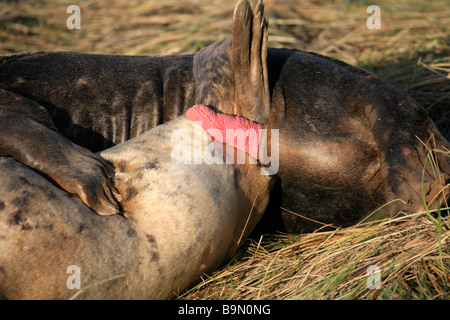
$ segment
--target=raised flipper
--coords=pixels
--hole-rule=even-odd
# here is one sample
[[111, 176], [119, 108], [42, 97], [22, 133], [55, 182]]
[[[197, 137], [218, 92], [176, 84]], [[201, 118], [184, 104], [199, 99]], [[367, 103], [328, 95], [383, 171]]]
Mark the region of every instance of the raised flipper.
[[232, 39], [219, 41], [199, 51], [194, 58], [194, 73], [196, 84], [196, 100], [198, 104], [210, 105], [225, 113], [241, 116], [263, 124], [268, 122], [270, 110], [270, 97], [267, 68], [268, 30], [268, 24], [264, 14], [264, 7], [261, 0], [253, 10], [247, 0], [240, 0], [236, 5], [233, 18]]

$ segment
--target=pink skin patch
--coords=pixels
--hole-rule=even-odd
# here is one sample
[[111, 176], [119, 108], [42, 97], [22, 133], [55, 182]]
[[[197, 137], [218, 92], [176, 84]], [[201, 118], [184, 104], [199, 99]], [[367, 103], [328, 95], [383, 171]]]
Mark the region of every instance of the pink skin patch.
[[[247, 153], [254, 158], [258, 159], [258, 152], [262, 125], [244, 118], [237, 116], [216, 113], [204, 105], [195, 105], [186, 111], [185, 116], [188, 120], [201, 122], [202, 126], [212, 138], [222, 143], [226, 143], [234, 147]], [[245, 143], [238, 143], [243, 141]]]

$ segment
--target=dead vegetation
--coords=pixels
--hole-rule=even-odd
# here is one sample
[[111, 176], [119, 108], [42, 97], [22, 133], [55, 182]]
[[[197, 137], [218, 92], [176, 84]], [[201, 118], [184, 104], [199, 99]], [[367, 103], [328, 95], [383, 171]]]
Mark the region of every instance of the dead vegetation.
[[291, 235], [265, 239], [258, 243], [251, 243], [241, 252], [247, 256], [235, 261], [210, 277], [179, 298], [185, 299], [448, 299], [450, 278], [448, 267], [450, 262], [450, 249], [449, 245], [450, 227], [448, 218], [442, 219], [440, 227], [440, 240], [438, 240], [438, 229], [425, 213], [404, 219], [386, 220], [374, 225], [369, 224], [326, 232], [317, 232], [296, 237]]

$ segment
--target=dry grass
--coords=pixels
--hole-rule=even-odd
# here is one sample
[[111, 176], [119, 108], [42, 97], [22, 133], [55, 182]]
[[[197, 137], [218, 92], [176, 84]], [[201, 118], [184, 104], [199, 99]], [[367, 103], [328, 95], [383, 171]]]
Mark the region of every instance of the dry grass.
[[[378, 224], [368, 224], [327, 232], [319, 232], [298, 236], [289, 235], [266, 237], [257, 243], [249, 243], [242, 247], [233, 261], [183, 296], [179, 299], [449, 299], [450, 233], [450, 217], [443, 218], [437, 213], [418, 213], [414, 217], [383, 221]], [[380, 31], [366, 29], [367, 6], [374, 3], [364, 0], [265, 0], [270, 26], [269, 46], [293, 48], [325, 54], [368, 69], [393, 84], [405, 90], [427, 110], [445, 136], [450, 140], [450, 8], [446, 0], [416, 0], [376, 1], [382, 10]], [[231, 34], [231, 19], [235, 0], [167, 0], [163, 1], [147, 0], [77, 0], [82, 12], [81, 30], [67, 30], [66, 25], [68, 1], [62, 0], [24, 1], [0, 1], [0, 53], [42, 50], [66, 50], [115, 54], [161, 55], [168, 54], [195, 53], [199, 49]], [[381, 289], [367, 289], [367, 267], [377, 265], [381, 273]]]
[[[438, 242], [437, 227], [424, 212], [413, 217], [385, 220], [377, 224], [361, 225], [331, 232], [317, 232], [296, 237], [290, 236], [281, 236], [264, 240], [263, 243], [253, 243], [245, 247], [241, 253], [247, 256], [235, 261], [180, 297], [184, 299], [448, 299], [450, 280], [449, 268], [450, 262], [450, 219], [445, 217], [440, 223], [441, 236]], [[370, 279], [377, 274], [367, 275], [369, 266], [377, 266], [380, 271], [380, 289], [369, 289], [367, 285], [375, 285]]]
[[[162, 1], [86, 0], [76, 1], [81, 9], [82, 21], [81, 30], [67, 30], [66, 25], [68, 1], [64, 0], [28, 1], [10, 1], [0, 3], [1, 37], [0, 52], [11, 52], [37, 50], [64, 50], [124, 54], [158, 54], [195, 53], [200, 47], [231, 35], [231, 18], [236, 0], [186, 0], [182, 1], [170, 0]], [[382, 29], [369, 31], [366, 26], [368, 1], [266, 0], [266, 13], [270, 21], [270, 45], [274, 47], [288, 47], [317, 52], [339, 58], [353, 64], [363, 63], [364, 65], [401, 59], [406, 60], [418, 57], [422, 53], [447, 54], [450, 47], [449, 31], [450, 19], [450, 10], [445, 0], [428, 1], [422, 0], [377, 1], [382, 13]]]

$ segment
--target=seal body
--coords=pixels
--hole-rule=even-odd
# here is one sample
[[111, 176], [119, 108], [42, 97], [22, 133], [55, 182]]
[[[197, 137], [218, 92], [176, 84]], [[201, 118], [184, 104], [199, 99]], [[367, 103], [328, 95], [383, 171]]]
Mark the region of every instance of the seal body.
[[[399, 212], [411, 213], [425, 210], [423, 203], [425, 198], [431, 208], [437, 208], [437, 203], [449, 197], [448, 191], [440, 195], [440, 200], [436, 201], [436, 195], [450, 180], [450, 157], [445, 154], [445, 149], [449, 150], [450, 144], [440, 133], [424, 109], [405, 93], [383, 81], [370, 73], [342, 62], [308, 52], [272, 49], [268, 53], [268, 64], [271, 93], [271, 114], [268, 127], [280, 129], [280, 163], [279, 174], [282, 186], [282, 207], [320, 222], [337, 226], [349, 226], [386, 203], [392, 201], [383, 214], [391, 217]], [[310, 231], [323, 225], [307, 221], [288, 212], [283, 212], [283, 219], [289, 230], [295, 232]], [[429, 161], [424, 171], [426, 160], [430, 150], [439, 150], [435, 154], [437, 166], [434, 173]], [[425, 191], [423, 197], [421, 193], [422, 183]]]
[[[33, 52], [1, 56], [0, 61], [0, 88], [11, 92], [34, 101], [47, 115], [48, 122], [52, 122], [59, 133], [75, 143], [95, 152], [103, 150], [130, 139], [158, 125], [171, 120], [181, 115], [195, 103], [195, 88], [192, 71], [192, 55], [182, 56], [132, 56], [89, 54], [70, 52]], [[36, 113], [36, 105], [29, 108], [22, 107], [21, 112], [32, 118]]]
[[[0, 292], [3, 297], [17, 299], [163, 299], [172, 297], [222, 264], [235, 252], [239, 243], [251, 232], [267, 206], [273, 177], [261, 174], [257, 165], [243, 164], [173, 163], [172, 150], [177, 147], [190, 151], [194, 140], [201, 141], [201, 148], [214, 153], [203, 129], [182, 116], [120, 145], [98, 153], [116, 169], [116, 188], [121, 195], [124, 217], [117, 215], [102, 217], [92, 212], [75, 197], [66, 194], [37, 173], [11, 158], [0, 159], [1, 198], [0, 209]], [[71, 275], [68, 268], [79, 267], [80, 289], [70, 288]], [[175, 130], [182, 130], [190, 139], [173, 139]]]

